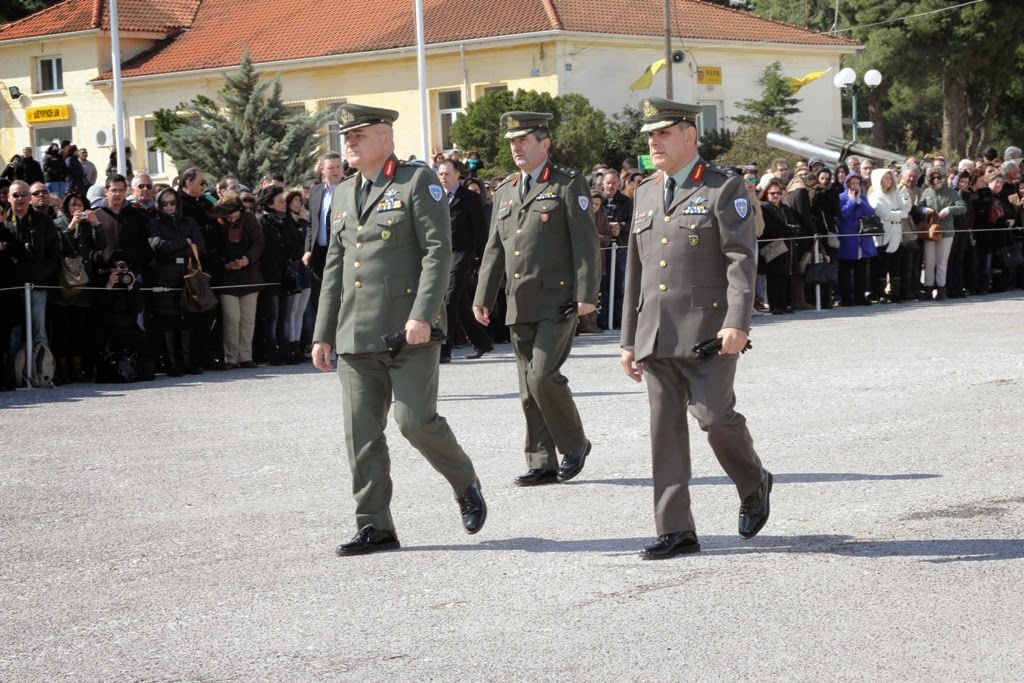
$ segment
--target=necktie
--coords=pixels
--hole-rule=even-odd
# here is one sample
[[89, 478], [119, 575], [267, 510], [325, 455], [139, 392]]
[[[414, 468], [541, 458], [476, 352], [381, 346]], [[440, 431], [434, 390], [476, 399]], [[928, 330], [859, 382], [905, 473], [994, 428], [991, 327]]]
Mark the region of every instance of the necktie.
[[676, 188], [676, 182], [673, 177], [669, 177], [665, 185], [664, 206], [664, 211], [667, 216], [668, 213], [673, 200]]
[[520, 195], [521, 200], [523, 200], [529, 191], [531, 184], [532, 176], [526, 173], [523, 178], [523, 182], [521, 186]]
[[361, 215], [368, 200], [372, 183], [369, 179], [364, 179], [357, 201], [357, 212]]

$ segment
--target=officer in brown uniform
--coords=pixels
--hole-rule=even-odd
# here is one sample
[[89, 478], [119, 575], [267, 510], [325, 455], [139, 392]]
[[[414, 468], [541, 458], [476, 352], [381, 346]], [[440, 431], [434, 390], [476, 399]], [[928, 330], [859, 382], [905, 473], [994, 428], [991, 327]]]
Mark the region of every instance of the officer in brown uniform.
[[[653, 559], [700, 551], [688, 488], [691, 471], [686, 406], [708, 438], [710, 446], [740, 495], [739, 534], [749, 539], [758, 533], [768, 518], [772, 475], [762, 468], [743, 416], [735, 411], [734, 380], [739, 354], [745, 347], [752, 317], [756, 243], [754, 215], [741, 177], [731, 171], [710, 166], [698, 157], [696, 119], [701, 107], [651, 97], [643, 102], [643, 121], [652, 159], [660, 172], [641, 183], [636, 189], [628, 258], [622, 326], [622, 364], [627, 375], [638, 383], [646, 376], [650, 407], [656, 530], [659, 537], [641, 551], [642, 558]], [[721, 350], [709, 359], [700, 360], [693, 346], [720, 338]]]
[[[528, 472], [515, 480], [518, 485], [528, 486], [566, 481], [578, 475], [592, 446], [585, 433], [566, 378], [559, 371], [571, 352], [578, 317], [594, 312], [601, 278], [598, 237], [590, 207], [591, 191], [577, 171], [553, 164], [548, 160], [550, 113], [509, 112], [500, 117], [519, 173], [513, 174], [495, 190], [494, 215], [480, 270], [474, 305], [475, 318], [486, 326], [504, 275], [508, 305], [506, 317], [517, 362], [520, 393], [527, 429], [525, 448]], [[559, 466], [556, 449], [565, 455]]]
[[[389, 508], [392, 490], [389, 453], [384, 434], [387, 415], [393, 398], [396, 404], [395, 418], [402, 434], [446, 478], [455, 491], [465, 530], [472, 535], [483, 527], [487, 510], [472, 463], [437, 410], [440, 343], [446, 325], [444, 301], [452, 259], [449, 208], [436, 175], [426, 167], [405, 164], [395, 157], [392, 124], [398, 112], [346, 103], [339, 108], [338, 119], [348, 162], [360, 172], [339, 185], [332, 197], [329, 245], [314, 333], [313, 364], [324, 372], [331, 370], [331, 349], [338, 351], [338, 374], [342, 385], [347, 454], [352, 474], [358, 534], [337, 548], [338, 555], [352, 555], [400, 547]], [[403, 330], [406, 346], [393, 358], [381, 336]]]

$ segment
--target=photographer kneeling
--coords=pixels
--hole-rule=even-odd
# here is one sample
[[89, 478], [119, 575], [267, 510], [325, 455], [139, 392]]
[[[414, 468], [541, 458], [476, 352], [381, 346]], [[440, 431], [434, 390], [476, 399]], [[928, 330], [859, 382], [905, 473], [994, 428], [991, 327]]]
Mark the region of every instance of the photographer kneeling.
[[96, 381], [100, 383], [118, 383], [153, 380], [155, 375], [155, 365], [151, 347], [146, 334], [137, 324], [138, 315], [143, 309], [143, 296], [123, 250], [115, 249], [108, 260], [108, 270], [99, 272], [101, 278], [106, 275], [105, 292], [98, 294], [96, 302], [96, 337], [93, 348], [98, 349]]

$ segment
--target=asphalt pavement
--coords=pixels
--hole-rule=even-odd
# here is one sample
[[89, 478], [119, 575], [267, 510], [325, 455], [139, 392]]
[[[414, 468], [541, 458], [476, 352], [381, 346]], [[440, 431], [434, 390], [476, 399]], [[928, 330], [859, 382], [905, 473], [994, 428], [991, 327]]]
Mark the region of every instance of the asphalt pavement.
[[472, 538], [462, 531], [452, 490], [390, 424], [394, 510], [401, 551], [340, 559], [333, 548], [355, 532], [337, 378], [305, 367], [260, 368], [126, 386], [84, 385], [0, 395], [0, 681], [596, 681], [1024, 681], [1022, 578], [1024, 574], [1024, 446], [1024, 295], [1015, 294], [758, 318], [736, 379], [737, 409], [747, 417], [757, 450], [775, 477], [771, 519], [757, 538], [743, 541], [735, 532], [739, 497], [691, 421], [694, 511], [703, 552], [659, 562], [641, 561], [636, 553], [654, 534], [646, 391], [624, 375], [615, 334], [581, 336], [565, 369], [594, 449], [581, 476], [567, 484], [523, 489], [511, 484], [524, 470], [523, 427], [511, 350], [506, 344], [479, 360], [456, 359], [443, 368], [439, 408], [476, 464], [490, 510], [486, 527]]

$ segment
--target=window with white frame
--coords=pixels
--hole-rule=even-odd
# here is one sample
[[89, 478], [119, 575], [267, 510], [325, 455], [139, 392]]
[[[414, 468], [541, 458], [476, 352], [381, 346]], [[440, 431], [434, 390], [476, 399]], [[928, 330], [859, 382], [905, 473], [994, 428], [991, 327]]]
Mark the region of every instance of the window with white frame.
[[42, 93], [60, 91], [64, 89], [61, 57], [45, 57], [37, 59], [38, 69], [37, 92]]
[[458, 117], [463, 112], [462, 105], [462, 90], [451, 90], [438, 92], [439, 127], [442, 149], [448, 150], [452, 148], [450, 133], [451, 126]]
[[340, 126], [337, 120], [337, 116], [338, 110], [341, 105], [345, 104], [347, 100], [338, 100], [326, 103], [321, 106], [330, 110], [331, 114], [328, 120], [327, 129], [327, 140], [328, 146], [326, 151], [332, 151], [344, 154], [343, 137], [339, 130]]
[[154, 148], [156, 133], [155, 127], [156, 121], [151, 119], [144, 122], [144, 142], [146, 153], [146, 171], [152, 176], [162, 176], [166, 174], [165, 156], [163, 151]]
[[719, 103], [700, 103], [702, 110], [698, 127], [698, 132], [700, 137], [709, 132], [717, 132], [720, 128], [720, 107]]

